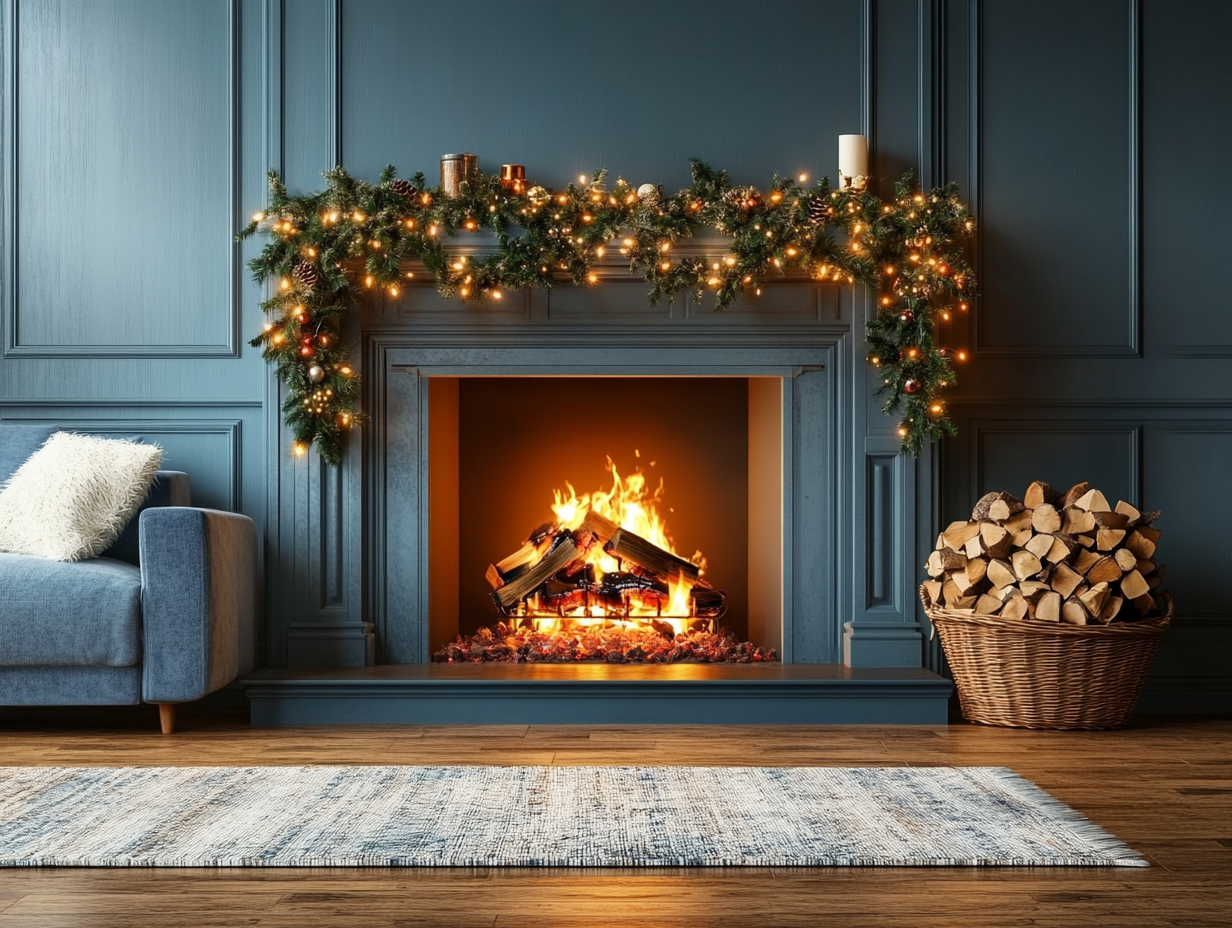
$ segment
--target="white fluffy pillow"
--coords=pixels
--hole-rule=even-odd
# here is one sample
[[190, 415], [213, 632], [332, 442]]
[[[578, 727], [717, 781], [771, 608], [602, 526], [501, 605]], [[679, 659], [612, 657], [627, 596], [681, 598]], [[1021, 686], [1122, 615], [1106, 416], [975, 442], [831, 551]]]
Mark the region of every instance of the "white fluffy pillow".
[[162, 448], [135, 442], [56, 432], [12, 476], [0, 491], [0, 551], [41, 556], [61, 561], [73, 561], [98, 556], [110, 546], [143, 503], [162, 460]]

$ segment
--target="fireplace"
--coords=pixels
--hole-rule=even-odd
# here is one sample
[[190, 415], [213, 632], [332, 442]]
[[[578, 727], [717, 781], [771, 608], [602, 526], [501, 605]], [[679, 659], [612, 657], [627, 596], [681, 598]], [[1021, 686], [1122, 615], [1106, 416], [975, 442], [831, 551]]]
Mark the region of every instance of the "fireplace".
[[[606, 336], [612, 347], [477, 347], [473, 332], [467, 346], [434, 346], [425, 332], [414, 347], [388, 349], [383, 436], [376, 434], [388, 483], [416, 490], [372, 500], [371, 515], [398, 540], [388, 551], [378, 589], [416, 589], [418, 596], [386, 599], [375, 630], [383, 662], [422, 663], [450, 639], [489, 624], [487, 566], [519, 546], [527, 532], [552, 517], [553, 492], [570, 480], [578, 490], [602, 487], [608, 454], [623, 468], [662, 477], [681, 546], [704, 551], [713, 578], [722, 582], [734, 631], [792, 662], [803, 652], [818, 662], [840, 661], [843, 628], [834, 619], [836, 586], [830, 566], [838, 553], [826, 542], [836, 516], [828, 495], [815, 490], [834, 481], [834, 459], [827, 449], [832, 413], [832, 374], [812, 347], [765, 347], [753, 364], [743, 348], [651, 345], [643, 336]], [[572, 395], [577, 403], [573, 433], [560, 398]], [[597, 427], [605, 403], [612, 407], [609, 428]], [[803, 630], [793, 628], [799, 603]], [[809, 566], [796, 575], [795, 562]], [[502, 482], [515, 480], [512, 493]]]
[[429, 648], [437, 662], [756, 662], [776, 659], [781, 644], [782, 386], [777, 377], [439, 377], [429, 380]]
[[[939, 722], [945, 719], [950, 682], [922, 668], [923, 645], [914, 587], [916, 502], [914, 462], [897, 457], [897, 437], [865, 433], [873, 420], [853, 322], [866, 310], [851, 288], [791, 278], [722, 314], [686, 303], [646, 306], [644, 284], [613, 265], [601, 286], [520, 293], [475, 309], [441, 299], [428, 287], [410, 288], [400, 301], [366, 304], [356, 352], [363, 360], [367, 418], [342, 468], [287, 474], [286, 487], [307, 486], [306, 554], [320, 569], [322, 596], [353, 562], [363, 583], [289, 623], [287, 665], [246, 680], [254, 721], [265, 723], [358, 722]], [[622, 480], [639, 471], [661, 492], [672, 548], [688, 564], [699, 548], [707, 564], [699, 587], [722, 592], [721, 616], [698, 607], [668, 619], [714, 619], [740, 644], [774, 653], [775, 660], [715, 663], [624, 660], [432, 662], [432, 656], [457, 638], [534, 616], [520, 593], [501, 615], [489, 569], [519, 550], [543, 524], [557, 522], [554, 490], [581, 495], [611, 488], [609, 456]], [[614, 571], [660, 582], [664, 578], [624, 557]], [[597, 575], [583, 596], [607, 596]], [[611, 538], [579, 539], [571, 541], [606, 546]]]

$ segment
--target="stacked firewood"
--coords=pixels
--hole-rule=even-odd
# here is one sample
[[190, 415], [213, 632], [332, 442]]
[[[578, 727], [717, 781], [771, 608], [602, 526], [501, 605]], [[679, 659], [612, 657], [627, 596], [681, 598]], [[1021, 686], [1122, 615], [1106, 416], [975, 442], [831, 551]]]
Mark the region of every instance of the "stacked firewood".
[[[518, 614], [528, 600], [543, 614], [566, 615], [580, 611], [588, 616], [594, 610], [613, 616], [629, 615], [632, 609], [660, 614], [670, 599], [670, 585], [689, 583], [691, 617], [720, 617], [725, 611], [725, 593], [714, 589], [700, 577], [700, 567], [652, 543], [591, 510], [587, 512], [578, 528], [571, 530], [550, 522], [532, 531], [519, 550], [487, 568], [486, 577], [493, 590], [491, 597], [499, 611], [508, 617]], [[615, 558], [621, 569], [597, 577], [589, 556], [600, 551]]]
[[1155, 552], [1161, 533], [1151, 525], [1160, 512], [1142, 512], [1122, 500], [1111, 506], [1102, 492], [1083, 482], [1060, 494], [1039, 480], [1028, 487], [1022, 501], [1005, 492], [988, 493], [976, 503], [971, 520], [951, 523], [940, 535], [926, 565], [930, 579], [923, 584], [930, 602], [953, 612], [1078, 625], [1136, 620], [1158, 616], [1165, 606], [1157, 591], [1165, 576], [1165, 567], [1156, 563]]

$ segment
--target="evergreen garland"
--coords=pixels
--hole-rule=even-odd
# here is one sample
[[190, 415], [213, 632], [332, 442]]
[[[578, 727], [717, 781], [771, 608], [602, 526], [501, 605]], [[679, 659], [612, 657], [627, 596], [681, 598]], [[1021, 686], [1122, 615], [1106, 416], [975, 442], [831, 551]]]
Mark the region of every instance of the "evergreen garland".
[[[732, 185], [728, 174], [693, 160], [691, 186], [667, 197], [657, 189], [642, 196], [621, 178], [608, 188], [605, 171], [559, 192], [536, 186], [518, 194], [503, 188], [498, 177], [480, 175], [452, 199], [425, 187], [423, 174], [400, 180], [388, 165], [375, 185], [353, 178], [341, 167], [325, 172], [326, 189], [306, 196], [291, 196], [275, 171], [269, 172], [270, 206], [237, 235], [239, 241], [263, 231], [271, 238], [250, 265], [257, 282], [278, 281], [272, 296], [261, 304], [268, 317], [262, 333], [252, 340], [289, 390], [282, 409], [300, 455], [315, 442], [326, 462], [339, 463], [346, 433], [356, 423], [359, 382], [341, 345], [338, 328], [355, 294], [369, 291], [397, 298], [413, 272], [406, 267], [413, 260], [424, 264], [442, 295], [476, 302], [502, 298], [504, 290], [554, 286], [565, 276], [577, 286], [598, 283], [594, 265], [613, 246], [647, 282], [652, 304], [687, 292], [697, 303], [713, 291], [716, 310], [725, 310], [745, 289], [760, 294], [766, 275], [797, 267], [816, 279], [863, 284], [879, 290], [879, 312], [868, 324], [869, 361], [881, 370], [885, 413], [905, 412], [899, 428], [903, 451], [919, 455], [925, 439], [955, 434], [938, 392], [955, 381], [951, 353], [936, 344], [935, 323], [966, 307], [976, 285], [959, 243], [975, 227], [953, 184], [925, 194], [917, 191], [910, 173], [897, 185], [895, 202], [886, 204], [869, 192], [831, 190], [828, 178], [806, 188], [792, 179], [776, 177], [767, 192]], [[730, 239], [726, 253], [711, 257], [673, 257], [673, 245], [707, 227]], [[484, 256], [450, 256], [443, 239], [482, 228], [495, 232], [500, 251]], [[828, 234], [832, 226], [845, 234], [839, 243]]]

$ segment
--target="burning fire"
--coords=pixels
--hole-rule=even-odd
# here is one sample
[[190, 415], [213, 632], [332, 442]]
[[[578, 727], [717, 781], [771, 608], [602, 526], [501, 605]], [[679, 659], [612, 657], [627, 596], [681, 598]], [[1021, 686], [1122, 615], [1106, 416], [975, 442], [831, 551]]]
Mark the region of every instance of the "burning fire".
[[[555, 490], [552, 508], [560, 528], [575, 531], [581, 528], [587, 512], [593, 512], [671, 554], [679, 556], [668, 533], [666, 521], [661, 513], [664, 486], [662, 481], [652, 490], [640, 467], [627, 477], [622, 477], [609, 455], [604, 468], [612, 475], [612, 486], [608, 491], [598, 490], [578, 496], [572, 484], [566, 480], [566, 491]], [[641, 598], [631, 597], [626, 616], [666, 618], [677, 631], [681, 631], [682, 619], [693, 615], [691, 597], [692, 583], [681, 576], [668, 582], [668, 598], [666, 604], [659, 601], [652, 604]], [[586, 561], [594, 567], [597, 582], [601, 582], [604, 575], [620, 572], [623, 564], [597, 544], [588, 551]], [[564, 614], [574, 617], [611, 617], [614, 611], [599, 602], [586, 607], [579, 607]], [[705, 573], [706, 561], [701, 552], [697, 550], [689, 560], [699, 568], [699, 576]], [[543, 610], [543, 616], [557, 616], [556, 610]], [[533, 607], [530, 614], [537, 615]]]
[[716, 623], [726, 613], [726, 596], [702, 578], [705, 562], [700, 550], [687, 560], [676, 553], [664, 516], [663, 482], [652, 488], [640, 468], [623, 478], [609, 456], [605, 465], [612, 478], [611, 488], [579, 495], [571, 483], [554, 492], [553, 521], [534, 529], [518, 551], [489, 566], [486, 576], [492, 588], [491, 597], [504, 619], [448, 644], [433, 654], [433, 661], [449, 663], [602, 661], [607, 663], [756, 662], [777, 660], [776, 652], [740, 641]]

